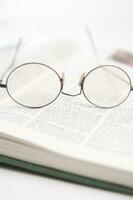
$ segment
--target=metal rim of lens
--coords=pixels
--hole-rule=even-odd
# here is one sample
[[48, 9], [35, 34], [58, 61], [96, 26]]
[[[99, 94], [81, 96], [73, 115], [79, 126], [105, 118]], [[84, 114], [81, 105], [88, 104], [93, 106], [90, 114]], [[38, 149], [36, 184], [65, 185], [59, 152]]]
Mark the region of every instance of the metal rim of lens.
[[[107, 109], [114, 108], [122, 104], [129, 96], [131, 92], [132, 86], [131, 78], [129, 76], [126, 71], [125, 71], [121, 68], [117, 66], [113, 65], [103, 65], [96, 67], [88, 72], [85, 76], [83, 82], [82, 87], [83, 95], [84, 95], [88, 102], [95, 106], [99, 108]], [[116, 68], [120, 70], [124, 73], [125, 73], [129, 81], [130, 87], [130, 89], [127, 95], [124, 100], [119, 103], [119, 104], [112, 106], [107, 106], [109, 107], [105, 106], [107, 107], [101, 106], [100, 106], [90, 101], [86, 95], [84, 89], [84, 82], [85, 80], [88, 76], [89, 75], [94, 71], [100, 68], [102, 68], [103, 67], [112, 67]]]
[[[61, 92], [63, 87], [61, 79], [59, 75], [54, 69], [47, 65], [42, 63], [36, 62], [26, 62], [28, 63], [24, 63], [18, 66], [11, 71], [8, 76], [6, 82], [6, 89], [8, 94], [13, 101], [18, 104], [25, 107], [34, 109], [41, 108], [42, 108], [51, 104], [55, 101], [56, 101], [56, 100], [59, 96]], [[20, 103], [13, 98], [9, 91], [8, 87], [8, 83], [9, 79], [13, 72], [17, 70], [17, 69], [22, 67], [26, 65], [31, 65], [29, 64], [33, 64], [42, 65], [44, 67], [46, 67], [50, 69], [56, 74], [59, 79], [60, 83], [60, 89], [58, 94], [54, 100], [49, 103], [46, 104], [41, 106], [35, 106], [37, 107], [32, 106], [28, 106]]]

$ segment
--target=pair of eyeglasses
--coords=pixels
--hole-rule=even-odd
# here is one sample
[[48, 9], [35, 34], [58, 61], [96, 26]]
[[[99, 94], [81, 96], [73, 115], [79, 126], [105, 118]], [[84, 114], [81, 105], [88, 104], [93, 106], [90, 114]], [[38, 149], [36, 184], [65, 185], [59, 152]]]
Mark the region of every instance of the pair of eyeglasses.
[[[131, 91], [133, 91], [133, 87], [129, 76], [124, 70], [119, 67], [112, 65], [105, 65], [99, 66], [93, 69], [87, 73], [83, 73], [80, 78], [79, 83], [80, 88], [79, 93], [75, 94], [70, 94], [63, 91], [64, 81], [64, 72], [60, 75], [51, 67], [45, 64], [41, 63], [33, 62], [29, 62], [18, 66], [11, 71], [8, 75], [4, 84], [4, 77], [7, 72], [11, 67], [11, 65], [3, 75], [0, 82], [0, 87], [6, 89], [8, 94], [11, 98], [14, 101], [18, 104], [30, 108], [41, 108], [49, 105], [55, 101], [61, 94], [74, 97], [83, 94], [86, 100], [90, 103], [97, 107], [102, 108], [112, 108], [117, 106], [123, 103], [128, 97]], [[20, 46], [20, 41], [17, 46], [14, 59], [16, 57], [18, 50]]]
[[129, 75], [125, 71], [118, 67], [111, 65], [107, 65], [99, 66], [90, 71], [86, 74], [81, 75], [79, 83], [80, 89], [79, 93], [75, 94], [71, 94], [63, 92], [64, 78], [64, 74], [60, 75], [52, 68], [42, 63], [30, 62], [32, 63], [25, 63], [17, 67], [11, 71], [6, 80], [6, 82], [4, 85], [1, 80], [0, 87], [6, 89], [9, 96], [17, 103], [23, 106], [31, 108], [39, 108], [50, 105], [52, 103], [59, 97], [61, 93], [65, 95], [72, 96], [77, 96], [83, 94], [86, 99], [92, 104], [98, 107], [103, 108], [112, 108], [119, 105], [125, 101], [133, 89]]

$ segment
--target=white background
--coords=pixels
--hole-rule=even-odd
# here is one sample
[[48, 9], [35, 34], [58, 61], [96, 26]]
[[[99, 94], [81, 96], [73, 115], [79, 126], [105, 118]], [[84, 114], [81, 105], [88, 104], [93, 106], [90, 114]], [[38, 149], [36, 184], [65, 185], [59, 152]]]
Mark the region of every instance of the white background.
[[[133, 49], [133, 21], [132, 23], [133, 15], [133, 0], [41, 0], [22, 0], [24, 1], [16, 0], [0, 0], [0, 45], [1, 47], [9, 42], [16, 37], [22, 36], [26, 38], [28, 43], [34, 36], [39, 37], [44, 37], [49, 34], [54, 35], [60, 32], [66, 33], [70, 31], [77, 31], [83, 28], [86, 23], [90, 27], [97, 45], [99, 53], [107, 50], [115, 46]], [[92, 188], [64, 182], [22, 172], [15, 171], [10, 169], [0, 168], [0, 200], [19, 199], [24, 199], [59, 199], [57, 200], [66, 199], [71, 199], [75, 200], [82, 199], [109, 200], [116, 199], [122, 200], [133, 199], [128, 196], [105, 191]]]

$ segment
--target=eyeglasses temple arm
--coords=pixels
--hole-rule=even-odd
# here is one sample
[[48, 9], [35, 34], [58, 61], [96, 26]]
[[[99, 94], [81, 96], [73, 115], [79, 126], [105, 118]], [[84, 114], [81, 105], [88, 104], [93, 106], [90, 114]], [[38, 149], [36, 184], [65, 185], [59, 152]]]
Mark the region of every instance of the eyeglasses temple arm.
[[[125, 80], [121, 77], [118, 75], [107, 69], [103, 69], [106, 71], [109, 71], [112, 75], [118, 78], [120, 78], [118, 79], [124, 82], [129, 85], [129, 82]], [[126, 73], [126, 72], [125, 71], [125, 73]]]
[[15, 51], [13, 57], [9, 66], [6, 70], [2, 75], [0, 81], [0, 87], [5, 87], [5, 84], [2, 84], [4, 76], [5, 76], [10, 69], [11, 69], [15, 62], [15, 60], [17, 56], [19, 50], [22, 42], [22, 38], [19, 38], [19, 40], [16, 46]]
[[[89, 38], [93, 53], [95, 57], [97, 64], [100, 64], [100, 61], [97, 49], [95, 44], [94, 39], [91, 32], [89, 27], [88, 26], [84, 26], [86, 32], [88, 37]], [[115, 74], [113, 75], [117, 76], [117, 78], [121, 79], [123, 81], [128, 84], [129, 84], [129, 83], [120, 77], [116, 75]], [[131, 86], [131, 91], [133, 91], [133, 86]]]
[[87, 24], [85, 27], [84, 25], [84, 28], [88, 37], [88, 39], [89, 39], [93, 54], [97, 64], [100, 65], [100, 61], [97, 48], [93, 37], [89, 27], [88, 26]]

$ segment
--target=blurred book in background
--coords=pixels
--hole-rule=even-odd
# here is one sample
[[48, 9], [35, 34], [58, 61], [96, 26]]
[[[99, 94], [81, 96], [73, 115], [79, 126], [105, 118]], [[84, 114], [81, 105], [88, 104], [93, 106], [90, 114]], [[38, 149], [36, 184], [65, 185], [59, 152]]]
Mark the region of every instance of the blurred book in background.
[[115, 61], [123, 63], [129, 65], [133, 66], [133, 53], [130, 52], [122, 49], [119, 49], [115, 50], [113, 54], [112, 54], [110, 58]]

